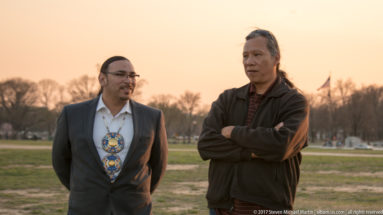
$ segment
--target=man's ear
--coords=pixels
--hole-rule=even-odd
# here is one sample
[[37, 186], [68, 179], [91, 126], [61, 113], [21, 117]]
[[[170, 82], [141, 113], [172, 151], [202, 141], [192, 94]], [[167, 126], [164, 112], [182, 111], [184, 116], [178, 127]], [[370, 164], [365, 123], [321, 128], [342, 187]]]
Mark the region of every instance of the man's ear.
[[107, 81], [106, 75], [100, 72], [98, 78], [99, 82], [102, 87], [106, 85]]
[[277, 66], [280, 62], [280, 54], [276, 54], [275, 58], [275, 62]]

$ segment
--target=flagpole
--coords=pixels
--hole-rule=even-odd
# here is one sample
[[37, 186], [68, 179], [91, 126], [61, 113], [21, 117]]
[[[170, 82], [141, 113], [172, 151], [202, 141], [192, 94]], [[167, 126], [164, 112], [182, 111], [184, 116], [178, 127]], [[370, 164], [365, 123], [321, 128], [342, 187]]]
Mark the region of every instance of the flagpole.
[[330, 80], [328, 90], [329, 107], [329, 140], [332, 145], [333, 129], [333, 103], [331, 93], [331, 70], [329, 76]]
[[327, 79], [324, 84], [323, 84], [316, 90], [318, 91], [323, 89], [326, 88], [328, 93], [327, 97], [328, 103], [327, 101], [328, 109], [328, 122], [327, 129], [324, 131], [327, 132], [327, 137], [329, 142], [332, 146], [331, 137], [332, 139], [333, 119], [332, 121], [333, 111], [332, 112], [333, 107], [331, 95], [331, 70], [330, 73]]
[[330, 129], [329, 136], [330, 136], [329, 138], [331, 145], [332, 143], [332, 126], [333, 124], [332, 115], [333, 117], [332, 113], [332, 109], [333, 105], [332, 107], [331, 91], [331, 71], [329, 76], [330, 78], [330, 83], [328, 88], [328, 92], [329, 106], [329, 111], [328, 109], [329, 117], [329, 125]]

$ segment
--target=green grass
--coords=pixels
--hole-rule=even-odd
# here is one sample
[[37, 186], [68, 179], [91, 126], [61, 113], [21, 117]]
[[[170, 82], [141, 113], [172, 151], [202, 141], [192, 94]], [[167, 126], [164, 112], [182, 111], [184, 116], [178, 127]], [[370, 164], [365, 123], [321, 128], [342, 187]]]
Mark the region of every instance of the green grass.
[[324, 171], [332, 170], [350, 172], [374, 172], [383, 171], [383, 158], [365, 157], [346, 157], [324, 156], [303, 156], [302, 168], [301, 169], [305, 171], [315, 171], [326, 170]]
[[[304, 155], [301, 167], [302, 171], [295, 202], [295, 209], [312, 210], [341, 210], [358, 209], [381, 210], [383, 203], [383, 158], [365, 157], [306, 156], [305, 156]], [[67, 209], [68, 193], [60, 183], [51, 167], [51, 150], [25, 150], [3, 149], [0, 152], [0, 210], [7, 210], [9, 214], [19, 213], [28, 214], [50, 214], [54, 215], [65, 214]], [[190, 164], [197, 165], [197, 168], [186, 170], [168, 170], [153, 196], [153, 213], [161, 215], [196, 214], [208, 214], [205, 196], [208, 171], [208, 161], [201, 161], [195, 145], [181, 144], [169, 144], [169, 165], [176, 164]], [[319, 152], [337, 152], [342, 150], [325, 150], [308, 148], [304, 151]], [[29, 145], [29, 142], [15, 142], [16, 145]], [[377, 190], [363, 189], [367, 188], [377, 188]], [[360, 153], [370, 153], [370, 151], [363, 151]], [[174, 149], [182, 149], [179, 151], [171, 151]]]
[[25, 150], [7, 149], [3, 149], [1, 150], [0, 151], [0, 162], [1, 166], [6, 165], [50, 165], [51, 161], [51, 154], [50, 150]]
[[[205, 189], [200, 187], [196, 184], [201, 183], [201, 182], [206, 184], [206, 178], [208, 169], [207, 165], [203, 165], [198, 168], [193, 170], [185, 171], [167, 171], [167, 172], [157, 191], [156, 191], [153, 196], [154, 214], [161, 214], [165, 215], [170, 214], [198, 214], [203, 211], [206, 211], [201, 214], [207, 214], [207, 204], [205, 198]], [[172, 208], [187, 208], [187, 211], [179, 210], [181, 211], [173, 211]]]
[[50, 150], [1, 150], [0, 153], [0, 199], [3, 199], [0, 203], [0, 208], [10, 210], [9, 214], [14, 214], [16, 210], [20, 213], [33, 214], [48, 214], [57, 215], [65, 213], [67, 206], [67, 197], [68, 193], [59, 182], [52, 168], [50, 168], [51, 162], [51, 154]]
[[320, 191], [311, 193], [303, 192], [298, 192], [296, 197], [294, 209], [305, 210], [343, 210], [347, 211], [352, 209], [355, 210], [382, 210], [382, 193], [358, 192], [353, 193], [349, 192], [338, 192]]
[[196, 151], [186, 151], [188, 152], [180, 151], [170, 151], [168, 157], [168, 164], [202, 164], [207, 162], [205, 161], [204, 161], [199, 157], [199, 153]]
[[174, 144], [175, 143], [170, 143], [168, 144], [170, 149], [172, 148], [181, 149], [193, 149], [197, 150], [197, 143], [185, 144], [180, 143]]
[[[383, 150], [361, 150], [330, 148], [314, 148], [308, 147], [303, 150], [305, 152], [318, 152], [331, 153], [364, 154], [382, 154], [383, 156]], [[45, 141], [37, 140], [39, 141], [23, 140], [0, 140], [0, 145], [19, 145], [46, 146], [50, 146], [52, 145], [52, 141]], [[175, 143], [174, 139], [170, 139], [168, 140], [169, 144], [169, 149], [184, 149], [197, 150], [197, 142], [193, 140], [191, 144], [187, 144], [181, 143], [183, 141], [178, 141], [178, 143]], [[311, 145], [310, 143], [309, 146]]]
[[383, 150], [362, 150], [348, 149], [344, 149], [338, 148], [340, 149], [326, 148], [312, 148], [308, 147], [304, 149], [303, 148], [303, 152], [315, 152], [332, 153], [339, 153], [356, 154], [382, 154], [383, 156]]
[[34, 145], [38, 146], [42, 145], [46, 146], [50, 146], [52, 145], [52, 141], [44, 140], [35, 140], [37, 141], [29, 140], [0, 140], [0, 145], [4, 144], [11, 145]]

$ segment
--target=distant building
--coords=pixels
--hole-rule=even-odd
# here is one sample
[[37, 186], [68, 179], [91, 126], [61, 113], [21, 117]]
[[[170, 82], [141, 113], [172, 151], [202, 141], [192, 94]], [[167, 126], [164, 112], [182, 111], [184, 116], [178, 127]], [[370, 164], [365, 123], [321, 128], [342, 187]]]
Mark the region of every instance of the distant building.
[[383, 141], [375, 141], [371, 142], [371, 145], [375, 147], [383, 147]]
[[361, 138], [353, 136], [348, 136], [347, 138], [346, 136], [345, 143], [345, 147], [349, 147], [352, 148], [356, 146], [356, 145], [360, 145], [363, 144], [363, 140], [362, 142]]
[[8, 139], [12, 137], [14, 132], [13, 129], [12, 125], [9, 123], [2, 123], [0, 126], [0, 138], [3, 139]]

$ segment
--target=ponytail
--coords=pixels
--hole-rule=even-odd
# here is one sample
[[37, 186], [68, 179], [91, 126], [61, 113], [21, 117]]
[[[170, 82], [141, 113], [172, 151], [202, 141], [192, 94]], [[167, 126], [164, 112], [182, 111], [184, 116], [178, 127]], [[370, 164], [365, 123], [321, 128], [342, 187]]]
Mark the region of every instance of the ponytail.
[[285, 71], [279, 69], [279, 65], [278, 63], [277, 69], [277, 73], [278, 77], [279, 77], [284, 80], [284, 81], [289, 87], [294, 88], [295, 88], [295, 85], [288, 79], [287, 74]]

